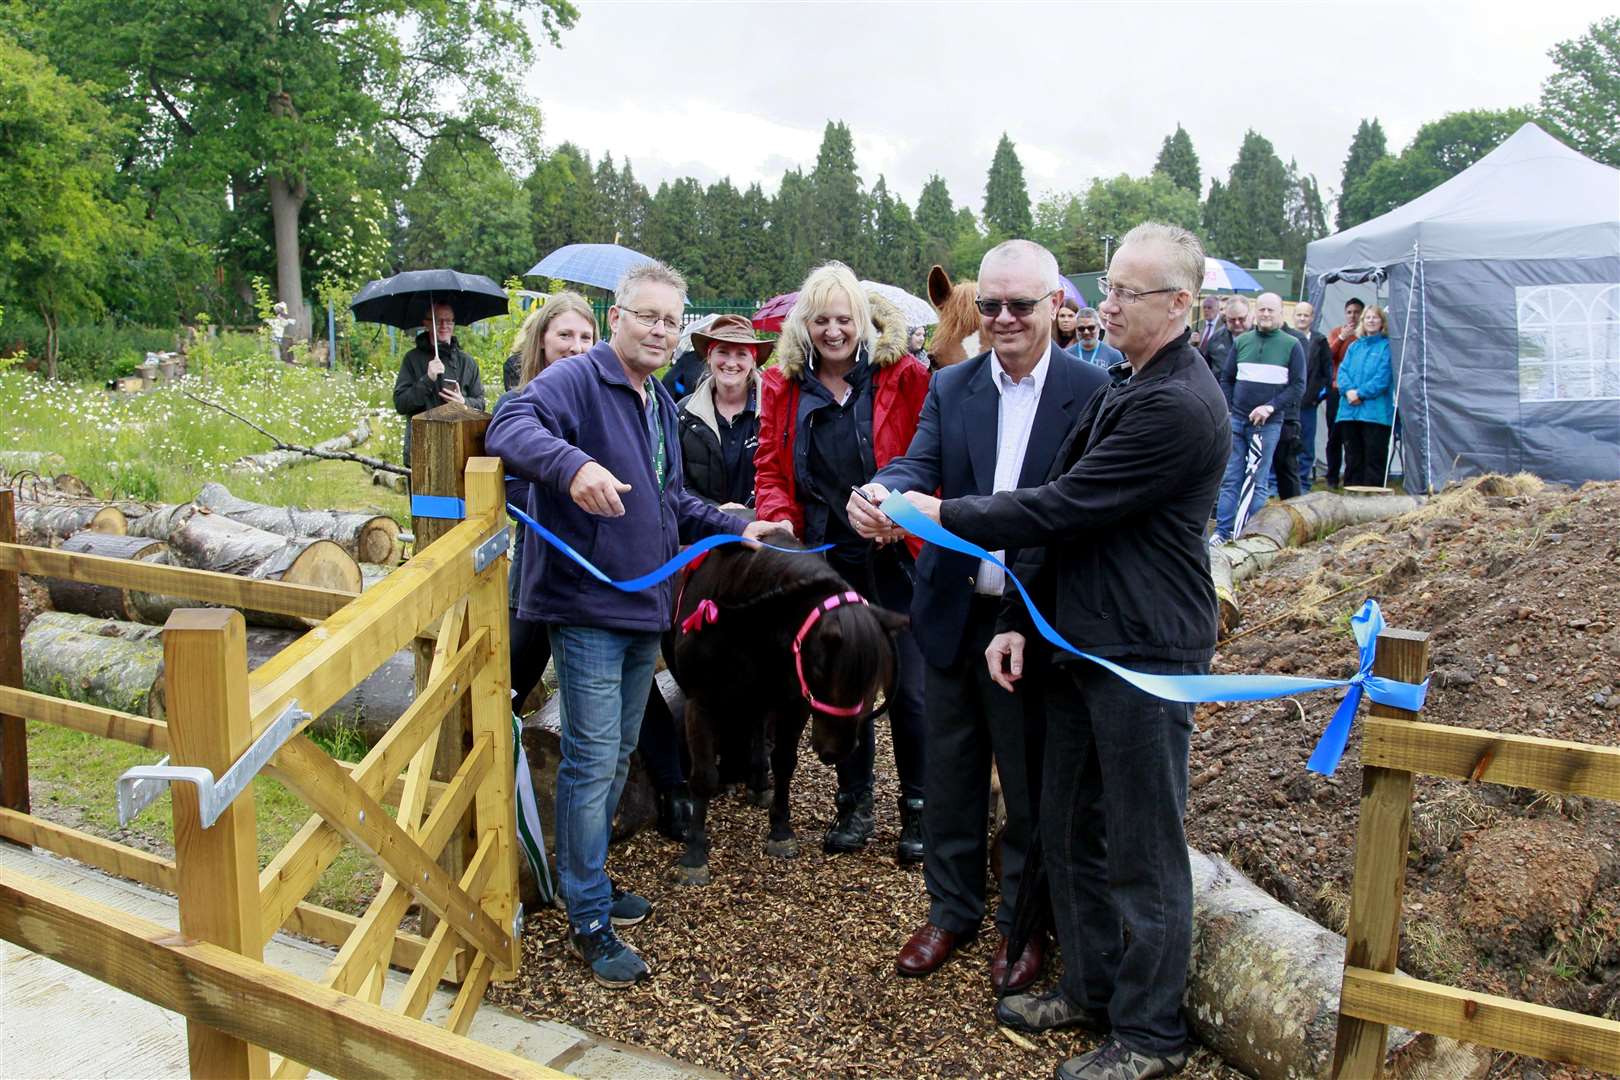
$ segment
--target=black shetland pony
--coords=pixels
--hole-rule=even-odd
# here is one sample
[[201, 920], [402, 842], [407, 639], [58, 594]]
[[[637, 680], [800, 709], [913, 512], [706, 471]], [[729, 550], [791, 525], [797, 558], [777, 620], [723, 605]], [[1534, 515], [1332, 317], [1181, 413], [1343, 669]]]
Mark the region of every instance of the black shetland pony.
[[766, 750], [775, 781], [766, 853], [785, 859], [799, 854], [790, 819], [789, 794], [801, 737], [808, 723], [811, 748], [824, 763], [834, 764], [852, 752], [879, 693], [892, 690], [895, 674], [895, 637], [908, 618], [867, 604], [821, 558], [735, 545], [713, 550], [687, 575], [678, 595], [668, 664], [686, 696], [685, 730], [690, 756], [694, 811], [687, 846], [675, 870], [680, 883], [698, 885], [709, 883], [707, 809], [719, 786], [718, 748], [748, 745], [752, 764], [751, 786], [762, 788]]

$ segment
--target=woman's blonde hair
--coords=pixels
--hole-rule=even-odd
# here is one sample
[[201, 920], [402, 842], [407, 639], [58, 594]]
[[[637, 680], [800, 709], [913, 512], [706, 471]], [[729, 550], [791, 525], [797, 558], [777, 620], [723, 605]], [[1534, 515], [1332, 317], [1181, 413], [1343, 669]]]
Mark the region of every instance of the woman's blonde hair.
[[521, 360], [518, 388], [524, 386], [543, 370], [550, 361], [544, 354], [544, 340], [547, 329], [553, 320], [566, 313], [573, 313], [581, 316], [591, 325], [594, 342], [597, 335], [595, 316], [590, 304], [583, 296], [573, 291], [565, 290], [552, 295], [526, 318], [514, 343], [514, 350], [520, 354]]
[[1389, 321], [1386, 309], [1381, 306], [1374, 304], [1365, 307], [1357, 321], [1356, 334], [1357, 338], [1366, 336], [1361, 329], [1367, 314], [1376, 314], [1380, 321], [1381, 328], [1379, 333], [1388, 336], [1390, 328]]
[[800, 288], [796, 301], [783, 323], [781, 333], [783, 337], [797, 340], [807, 361], [816, 355], [810, 332], [810, 321], [826, 309], [835, 294], [841, 293], [846, 297], [861, 341], [870, 352], [876, 341], [876, 333], [866, 292], [848, 266], [839, 261], [831, 261], [813, 269]]

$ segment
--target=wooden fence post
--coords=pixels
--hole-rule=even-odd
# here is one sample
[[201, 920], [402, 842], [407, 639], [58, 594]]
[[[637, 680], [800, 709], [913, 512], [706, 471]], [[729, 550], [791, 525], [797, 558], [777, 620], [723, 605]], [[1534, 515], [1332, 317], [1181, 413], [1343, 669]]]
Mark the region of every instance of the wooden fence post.
[[[489, 735], [495, 748], [495, 763], [478, 789], [476, 802], [478, 839], [494, 832], [496, 839], [493, 851], [494, 867], [482, 894], [484, 909], [505, 929], [511, 928], [518, 897], [514, 807], [515, 803], [509, 653], [508, 561], [505, 550], [472, 590], [468, 613], [469, 629], [486, 628], [491, 652], [474, 677], [471, 698], [474, 737]], [[505, 523], [504, 469], [499, 458], [479, 457], [468, 462], [466, 477], [468, 517], [486, 517]], [[516, 977], [519, 960], [519, 936], [513, 932], [511, 952], [506, 957], [492, 957], [496, 965], [494, 979], [504, 982]]]
[[[1411, 819], [1413, 774], [1409, 771], [1364, 765], [1345, 965], [1391, 974], [1397, 963]], [[1384, 1076], [1388, 1026], [1349, 1016], [1339, 1015], [1332, 1076], [1344, 1080], [1365, 1080]], [[1404, 682], [1421, 683], [1428, 673], [1430, 637], [1427, 633], [1387, 629], [1378, 638], [1374, 673]], [[1374, 716], [1412, 721], [1419, 717], [1417, 713], [1372, 703], [1369, 712]]]
[[[17, 716], [0, 714], [0, 806], [24, 814], [30, 813], [26, 726], [25, 720]], [[0, 685], [22, 688], [19, 574], [11, 571], [0, 571]], [[0, 542], [16, 543], [15, 494], [10, 490], [0, 490]]]
[[[450, 403], [411, 417], [411, 494], [466, 499], [465, 472], [468, 460], [483, 453], [484, 435], [491, 418], [488, 414]], [[442, 782], [449, 781], [461, 767], [472, 739], [472, 709], [466, 698], [446, 715], [441, 731], [431, 777]], [[460, 880], [472, 852], [477, 849], [472, 814], [468, 813], [467, 828], [447, 842], [439, 861], [454, 880]], [[413, 509], [412, 528], [415, 538], [415, 552], [420, 553], [459, 523], [458, 518], [417, 515]], [[433, 641], [420, 637], [414, 642], [416, 693], [428, 683], [433, 654]], [[431, 936], [438, 918], [424, 909], [420, 925], [422, 936]], [[457, 979], [465, 977], [468, 960], [464, 950], [457, 961]]]
[[[170, 745], [173, 764], [203, 766], [220, 778], [253, 741], [249, 703], [244, 619], [234, 609], [180, 609], [170, 615], [163, 632]], [[256, 823], [252, 789], [248, 787], [208, 829], [201, 826], [195, 786], [184, 782], [172, 784], [180, 930], [183, 935], [215, 944], [257, 961], [262, 961]], [[198, 1077], [245, 1077], [268, 1075], [268, 1052], [196, 1021], [187, 1021], [191, 1076]]]

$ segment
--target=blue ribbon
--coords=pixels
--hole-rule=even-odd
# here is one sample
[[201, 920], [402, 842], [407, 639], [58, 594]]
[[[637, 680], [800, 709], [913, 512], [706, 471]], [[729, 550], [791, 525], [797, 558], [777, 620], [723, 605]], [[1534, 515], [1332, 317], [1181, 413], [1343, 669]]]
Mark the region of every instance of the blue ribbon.
[[465, 501], [459, 497], [413, 494], [410, 498], [410, 508], [413, 516], [444, 519], [461, 520], [466, 518]]
[[[548, 544], [579, 565], [588, 573], [604, 584], [624, 592], [637, 592], [661, 583], [712, 549], [729, 543], [749, 542], [745, 537], [735, 534], [719, 534], [708, 536], [685, 548], [659, 567], [638, 577], [621, 581], [614, 580], [579, 553], [560, 537], [509, 502], [506, 509]], [[815, 554], [830, 549], [833, 545], [828, 544], [806, 549], [781, 547], [753, 540], [761, 547], [792, 554]]]
[[1364, 693], [1377, 703], [1414, 712], [1422, 708], [1429, 682], [1411, 684], [1372, 674], [1377, 638], [1385, 623], [1376, 601], [1369, 599], [1351, 621], [1360, 656], [1359, 672], [1348, 680], [1266, 675], [1168, 675], [1137, 672], [1077, 648], [1061, 636], [1040, 613], [1021, 581], [992, 553], [961, 538], [924, 516], [902, 493], [891, 493], [879, 507], [895, 524], [926, 541], [1000, 566], [1017, 589], [1037, 632], [1052, 645], [1101, 666], [1142, 691], [1159, 698], [1184, 703], [1268, 700], [1311, 691], [1349, 688], [1314, 749], [1307, 767], [1312, 771], [1328, 775], [1334, 772], [1346, 747], [1353, 720]]

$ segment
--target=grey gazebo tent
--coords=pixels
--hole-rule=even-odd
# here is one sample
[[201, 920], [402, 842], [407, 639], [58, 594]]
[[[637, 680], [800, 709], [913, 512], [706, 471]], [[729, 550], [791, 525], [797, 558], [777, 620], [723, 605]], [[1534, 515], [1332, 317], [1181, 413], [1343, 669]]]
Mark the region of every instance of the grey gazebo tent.
[[1334, 321], [1351, 292], [1388, 308], [1404, 479], [1408, 491], [1430, 490], [1483, 471], [1528, 472], [1562, 483], [1620, 479], [1620, 170], [1592, 162], [1533, 125], [1528, 123], [1481, 160], [1442, 185], [1387, 214], [1307, 246], [1307, 289], [1325, 325]]

